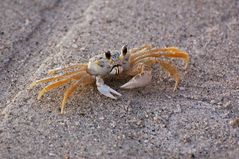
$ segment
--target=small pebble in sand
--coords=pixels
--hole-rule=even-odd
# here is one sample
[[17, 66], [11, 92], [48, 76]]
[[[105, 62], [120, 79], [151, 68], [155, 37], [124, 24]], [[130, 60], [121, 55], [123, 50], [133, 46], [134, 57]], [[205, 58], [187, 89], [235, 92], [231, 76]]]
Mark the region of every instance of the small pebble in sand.
[[239, 127], [239, 116], [238, 118], [232, 120], [228, 123], [234, 128]]

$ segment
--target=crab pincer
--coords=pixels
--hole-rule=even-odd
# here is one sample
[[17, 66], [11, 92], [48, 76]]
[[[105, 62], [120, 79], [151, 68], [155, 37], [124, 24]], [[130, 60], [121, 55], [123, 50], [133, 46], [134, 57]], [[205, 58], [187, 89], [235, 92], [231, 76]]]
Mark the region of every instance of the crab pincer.
[[109, 85], [104, 84], [104, 82], [102, 78], [98, 77], [96, 77], [96, 85], [99, 92], [104, 95], [113, 99], [118, 99], [113, 95], [112, 94], [112, 93], [119, 96], [123, 96], [122, 95], [113, 89], [108, 86]]
[[132, 89], [136, 88], [143, 87], [151, 83], [152, 78], [152, 74], [151, 71], [147, 71], [143, 72], [135, 76], [130, 80], [119, 88], [126, 89]]

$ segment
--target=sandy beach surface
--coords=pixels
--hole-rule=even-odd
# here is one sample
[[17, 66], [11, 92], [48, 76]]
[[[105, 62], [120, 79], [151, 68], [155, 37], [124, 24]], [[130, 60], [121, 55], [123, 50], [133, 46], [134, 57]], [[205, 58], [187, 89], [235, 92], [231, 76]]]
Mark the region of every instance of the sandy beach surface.
[[[0, 158], [14, 159], [21, 158], [152, 158], [224, 158], [233, 159], [239, 157], [239, 39], [239, 0], [213, 0], [207, 1], [175, 0], [133, 0], [129, 1], [123, 0], [106, 1], [102, 0], [72, 0], [68, 1], [58, 0], [41, 0], [37, 1], [27, 0], [0, 0], [0, 9]], [[190, 54], [190, 63], [186, 72], [182, 70], [182, 62], [175, 60], [171, 61], [179, 68], [182, 79], [177, 91], [173, 92], [174, 82], [158, 65], [154, 67], [152, 84], [144, 88], [132, 90], [122, 90], [118, 88], [127, 80], [113, 81], [107, 81], [109, 85], [124, 95], [117, 100], [113, 100], [100, 95], [95, 86], [89, 88], [83, 91], [77, 90], [66, 106], [64, 115], [60, 115], [60, 106], [64, 90], [64, 87], [49, 92], [38, 102], [37, 93], [43, 85], [38, 86], [31, 90], [28, 89], [31, 82], [46, 76], [49, 69], [87, 61], [91, 57], [107, 50], [120, 49], [124, 43], [130, 48], [138, 47], [146, 43], [152, 44], [159, 47], [176, 46]]]

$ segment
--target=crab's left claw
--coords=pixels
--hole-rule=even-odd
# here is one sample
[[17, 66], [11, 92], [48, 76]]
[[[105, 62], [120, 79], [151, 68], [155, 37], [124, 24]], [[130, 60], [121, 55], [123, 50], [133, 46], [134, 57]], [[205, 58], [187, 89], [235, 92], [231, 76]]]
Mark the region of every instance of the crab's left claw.
[[120, 88], [127, 89], [131, 89], [141, 87], [143, 87], [147, 85], [151, 82], [152, 78], [152, 73], [151, 73], [152, 71], [150, 70], [148, 71], [144, 71], [141, 73], [135, 76], [129, 81], [120, 87]]
[[116, 95], [121, 96], [121, 94], [116, 91], [108, 86], [109, 85], [104, 84], [104, 82], [102, 78], [100, 77], [96, 77], [96, 83], [98, 91], [102, 94], [113, 99], [118, 99], [113, 95], [112, 94], [112, 93]]

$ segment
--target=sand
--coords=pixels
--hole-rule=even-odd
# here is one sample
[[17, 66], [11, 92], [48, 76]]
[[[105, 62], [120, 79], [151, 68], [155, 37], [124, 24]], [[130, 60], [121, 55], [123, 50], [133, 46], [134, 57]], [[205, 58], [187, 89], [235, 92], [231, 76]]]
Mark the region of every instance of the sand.
[[[74, 0], [70, 1], [52, 0], [33, 1], [29, 0], [22, 1], [2, 0], [0, 4], [0, 119], [0, 158], [128, 158], [235, 158], [239, 156], [239, 129], [236, 120], [239, 116], [239, 35], [239, 2], [235, 0], [228, 0], [194, 1], [186, 0], [176, 1], [172, 0], [152, 1], [134, 0], [130, 1], [122, 0], [113, 1], [95, 0]], [[122, 90], [118, 88], [126, 81], [107, 81], [109, 85], [124, 95], [116, 101], [100, 95], [96, 88], [92, 87], [82, 91], [78, 90], [67, 104], [64, 115], [61, 115], [59, 107], [63, 96], [64, 88], [57, 89], [46, 94], [41, 100], [37, 102], [37, 93], [40, 89], [41, 85], [31, 90], [28, 89], [31, 82], [46, 76], [47, 70], [58, 67], [81, 62], [86, 62], [89, 58], [106, 50], [120, 49], [123, 44], [128, 44], [130, 49], [146, 43], [152, 44], [159, 47], [176, 46], [190, 54], [190, 64], [186, 72], [182, 70], [182, 63], [175, 60], [171, 61], [180, 69], [182, 80], [177, 91], [173, 92], [174, 81], [158, 66], [154, 67], [152, 84], [144, 88], [132, 90]]]

